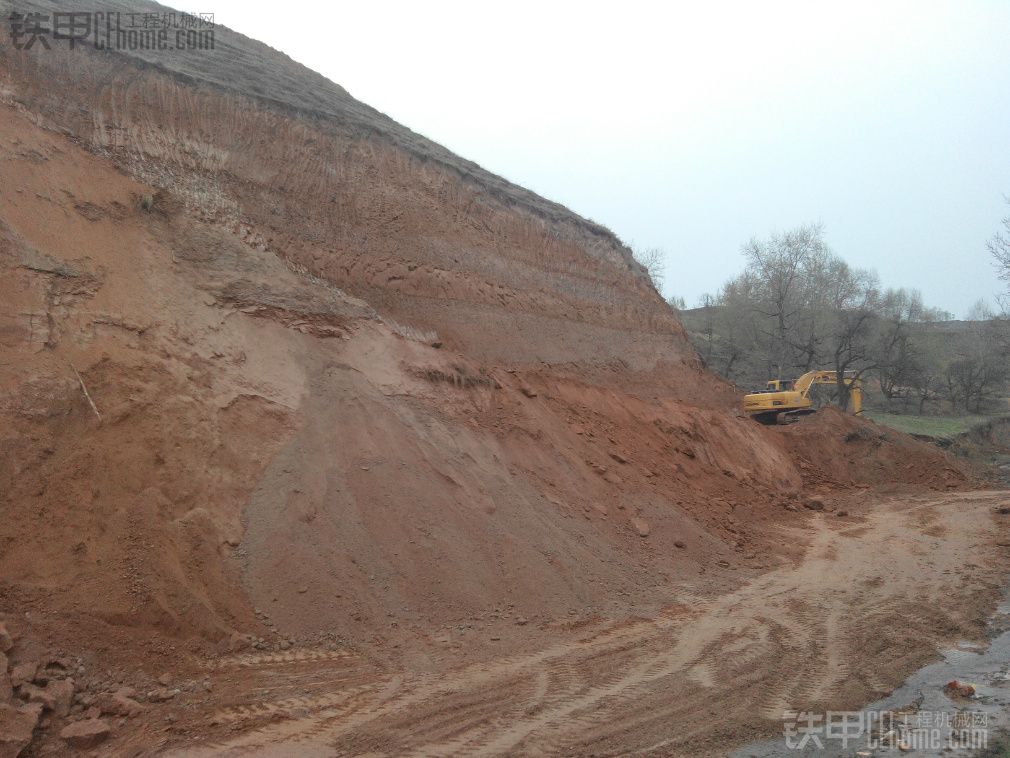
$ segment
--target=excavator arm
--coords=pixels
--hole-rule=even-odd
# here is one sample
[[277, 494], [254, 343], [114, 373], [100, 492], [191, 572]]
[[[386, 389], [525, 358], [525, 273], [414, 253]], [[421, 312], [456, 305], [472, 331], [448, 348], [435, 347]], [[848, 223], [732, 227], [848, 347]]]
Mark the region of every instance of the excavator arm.
[[811, 388], [814, 384], [835, 384], [837, 375], [835, 371], [812, 371], [804, 374], [796, 380], [794, 386], [796, 390], [801, 393], [803, 397], [807, 397]]
[[[776, 420], [793, 420], [800, 415], [815, 412], [809, 396], [812, 385], [838, 385], [838, 372], [831, 370], [820, 370], [805, 373], [793, 382], [782, 380], [773, 380], [768, 383], [768, 390], [748, 394], [744, 398], [744, 410], [759, 420], [765, 421]], [[850, 404], [853, 413], [857, 414], [861, 413], [862, 405], [861, 381], [855, 376], [843, 376], [843, 384], [848, 388]]]

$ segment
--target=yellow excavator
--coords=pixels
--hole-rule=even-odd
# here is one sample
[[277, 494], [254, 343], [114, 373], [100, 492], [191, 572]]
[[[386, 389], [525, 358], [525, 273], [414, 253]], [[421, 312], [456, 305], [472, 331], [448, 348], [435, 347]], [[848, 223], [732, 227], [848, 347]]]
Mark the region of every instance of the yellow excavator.
[[[816, 412], [809, 394], [813, 385], [837, 385], [837, 372], [831, 370], [810, 371], [794, 380], [770, 380], [765, 389], [745, 395], [743, 401], [743, 410], [753, 418], [763, 423], [789, 423], [797, 420], [800, 416]], [[854, 376], [845, 375], [842, 382], [848, 389], [850, 410], [856, 415], [862, 412], [862, 392], [860, 379]]]

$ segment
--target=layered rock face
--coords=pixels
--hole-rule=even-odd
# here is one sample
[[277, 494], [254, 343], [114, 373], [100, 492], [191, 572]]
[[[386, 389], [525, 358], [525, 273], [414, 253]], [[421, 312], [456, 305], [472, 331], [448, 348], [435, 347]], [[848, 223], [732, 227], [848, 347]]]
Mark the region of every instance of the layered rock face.
[[[696, 363], [677, 321], [623, 245], [609, 231], [467, 162], [351, 98], [345, 91], [263, 45], [219, 27], [213, 50], [104, 53], [54, 42], [52, 51], [3, 52], [5, 97], [27, 104], [39, 122], [68, 132], [86, 148], [109, 159], [131, 176], [171, 194], [187, 211], [206, 222], [237, 231], [248, 241], [372, 303], [385, 317], [426, 333], [433, 332], [446, 344], [500, 363], [587, 362], [602, 366], [619, 361], [638, 369]], [[123, 4], [123, 11], [141, 12], [147, 6]]]

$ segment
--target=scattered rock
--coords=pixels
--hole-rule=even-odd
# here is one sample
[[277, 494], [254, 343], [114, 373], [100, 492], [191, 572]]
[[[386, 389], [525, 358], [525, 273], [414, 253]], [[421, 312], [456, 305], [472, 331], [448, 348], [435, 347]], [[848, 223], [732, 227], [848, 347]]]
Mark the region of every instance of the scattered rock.
[[804, 501], [804, 506], [809, 509], [815, 511], [823, 511], [825, 508], [825, 502], [823, 498], [818, 496], [811, 496]]
[[676, 540], [675, 542], [674, 540], [674, 546], [678, 548], [682, 549], [686, 548], [686, 544], [684, 541], [680, 540]]
[[944, 687], [944, 691], [949, 697], [969, 699], [973, 697], [976, 691], [975, 686], [969, 683], [964, 683], [957, 680], [950, 680]]
[[1001, 515], [1010, 515], [1010, 505], [1004, 505], [997, 508], [997, 512]]
[[538, 396], [538, 394], [535, 390], [525, 384], [520, 387], [522, 394], [529, 398], [534, 398]]
[[38, 669], [38, 664], [35, 662], [24, 662], [13, 667], [10, 674], [11, 684], [14, 688], [19, 687], [34, 680]]
[[652, 529], [646, 520], [636, 517], [631, 519], [632, 525], [641, 538], [648, 537]]
[[524, 617], [520, 616], [515, 619], [515, 624], [521, 626], [525, 626], [528, 622], [528, 620]]
[[148, 692], [147, 696], [149, 701], [156, 702], [164, 702], [172, 699], [181, 692], [179, 689], [171, 689], [164, 687], [160, 687]]
[[144, 710], [144, 706], [134, 699], [135, 693], [127, 688], [122, 688], [114, 693], [107, 693], [99, 697], [95, 707], [100, 711], [100, 715], [110, 715], [128, 717], [136, 716]]
[[34, 731], [42, 712], [42, 707], [38, 704], [33, 704], [17, 707], [7, 704], [0, 704], [0, 756], [6, 756], [17, 757], [32, 740]]
[[838, 517], [847, 517], [849, 514], [847, 510], [840, 510], [836, 513]]
[[0, 621], [0, 652], [6, 654], [14, 647], [14, 641], [7, 628], [5, 622]]
[[19, 689], [18, 694], [21, 699], [31, 703], [36, 703], [41, 705], [43, 709], [50, 710], [54, 707], [55, 701], [50, 694], [40, 687], [31, 683], [25, 683]]
[[618, 485], [622, 483], [623, 479], [616, 473], [611, 471], [606, 471], [603, 475], [604, 480], [612, 484]]
[[230, 637], [229, 642], [229, 647], [232, 652], [240, 652], [247, 649], [252, 646], [253, 641], [250, 635], [246, 635], [238, 632], [233, 632]]
[[45, 667], [48, 673], [56, 675], [72, 670], [75, 666], [73, 661], [68, 658], [60, 657], [62, 658], [51, 658], [46, 662]]
[[46, 686], [45, 691], [52, 699], [54, 712], [61, 717], [67, 716], [73, 703], [75, 684], [71, 678], [50, 680]]
[[95, 747], [103, 742], [110, 736], [111, 728], [108, 723], [101, 719], [87, 719], [69, 724], [60, 733], [60, 737], [71, 746], [78, 749], [87, 749]]
[[159, 684], [163, 686], [167, 686], [171, 684], [172, 680], [172, 675], [166, 672], [161, 675], [158, 679]]
[[619, 453], [615, 452], [610, 452], [609, 454], [611, 458], [620, 464], [627, 464], [628, 460], [624, 456]]

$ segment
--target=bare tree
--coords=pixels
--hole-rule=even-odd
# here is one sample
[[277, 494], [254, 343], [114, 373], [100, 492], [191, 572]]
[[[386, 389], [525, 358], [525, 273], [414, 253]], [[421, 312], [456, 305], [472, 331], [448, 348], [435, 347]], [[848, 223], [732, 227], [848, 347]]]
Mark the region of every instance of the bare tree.
[[822, 238], [823, 232], [821, 225], [808, 225], [783, 233], [774, 233], [767, 241], [753, 239], [742, 248], [748, 262], [748, 270], [757, 286], [756, 312], [771, 320], [772, 360], [777, 377], [781, 378], [792, 366], [793, 337], [797, 319], [804, 303], [805, 275], [811, 262], [828, 252]]
[[699, 307], [702, 317], [701, 341], [700, 349], [702, 360], [707, 367], [711, 367], [715, 340], [715, 315], [717, 306], [716, 299], [711, 294], [705, 293], [700, 300]]
[[978, 301], [967, 313], [968, 333], [956, 359], [950, 362], [945, 373], [946, 393], [953, 407], [963, 406], [966, 411], [982, 412], [1005, 392], [1010, 373], [1008, 369], [1008, 340], [1006, 332], [1007, 322], [999, 318], [984, 301]]
[[870, 272], [851, 267], [829, 249], [823, 239], [823, 229], [818, 225], [807, 225], [782, 234], [774, 234], [766, 241], [753, 240], [743, 248], [748, 264], [744, 274], [728, 284], [723, 293], [725, 303], [733, 298], [748, 300], [752, 315], [737, 314], [739, 319], [759, 324], [764, 340], [750, 346], [754, 351], [766, 355], [769, 363], [766, 377], [800, 373], [827, 366], [838, 371], [837, 394], [842, 405], [847, 405], [849, 390], [844, 377], [861, 375], [875, 365], [875, 336], [880, 296], [876, 276]]
[[769, 332], [756, 311], [757, 285], [753, 277], [747, 272], [724, 285], [717, 299], [717, 308], [714, 313], [715, 344], [721, 370], [717, 369], [721, 375], [734, 380], [740, 378], [752, 383], [762, 382], [772, 375], [773, 368], [772, 351], [769, 341]]
[[665, 274], [665, 254], [663, 250], [659, 248], [651, 248], [643, 250], [638, 250], [633, 247], [632, 249], [635, 260], [642, 265], [646, 272], [652, 285], [658, 293], [661, 289]]
[[[988, 242], [988, 248], [996, 262], [999, 277], [1010, 284], [1010, 214], [1001, 220], [1002, 230], [996, 233]], [[1010, 205], [1010, 196], [1006, 200]]]
[[836, 386], [840, 405], [845, 409], [848, 405], [851, 385], [846, 383], [847, 379], [857, 379], [876, 365], [873, 347], [879, 294], [875, 274], [851, 267], [837, 258], [831, 265], [832, 274], [828, 281], [830, 294], [828, 304], [833, 316], [827, 339], [836, 376]]
[[967, 356], [950, 363], [945, 374], [948, 395], [953, 407], [963, 406], [966, 411], [980, 413], [996, 400], [1005, 386], [1007, 377], [1005, 367], [999, 362], [982, 359], [976, 356]]
[[[925, 355], [912, 336], [911, 325], [931, 321], [941, 320], [939, 311], [925, 307], [919, 290], [887, 289], [880, 297], [879, 306], [876, 351], [875, 350], [876, 373], [881, 393], [890, 407], [895, 399], [902, 399], [902, 408], [906, 409], [912, 394], [916, 392], [913, 380], [922, 377]], [[927, 390], [931, 384], [927, 382]]]

